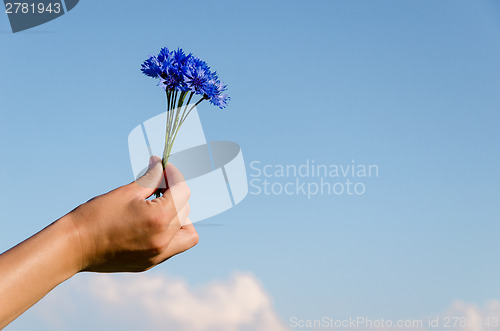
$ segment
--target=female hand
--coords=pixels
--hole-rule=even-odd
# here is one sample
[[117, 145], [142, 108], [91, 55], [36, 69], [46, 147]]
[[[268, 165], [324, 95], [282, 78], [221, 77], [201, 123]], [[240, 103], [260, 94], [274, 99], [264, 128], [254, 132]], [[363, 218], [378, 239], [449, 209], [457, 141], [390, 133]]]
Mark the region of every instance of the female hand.
[[[160, 157], [151, 157], [148, 173], [134, 182], [97, 197], [80, 206], [28, 239], [0, 255], [0, 330], [43, 297], [56, 286], [81, 271], [109, 272], [137, 272], [146, 270], [196, 245], [198, 241], [198, 235], [188, 218], [189, 210], [188, 200], [190, 192], [181, 173], [172, 165], [168, 164], [164, 173]], [[161, 184], [167, 178], [169, 188], [163, 191], [163, 196], [152, 200], [147, 200]]]
[[148, 173], [131, 184], [116, 189], [106, 194], [99, 196], [80, 206], [67, 215], [69, 219], [74, 225], [79, 235], [82, 259], [80, 270], [85, 271], [108, 272], [118, 272], [122, 271], [133, 272], [144, 271], [196, 245], [198, 241], [198, 235], [188, 218], [190, 210], [188, 201], [190, 193], [182, 175], [172, 164], [168, 164], [165, 170], [165, 176], [168, 181], [168, 189], [163, 192], [163, 196], [152, 200], [147, 200], [161, 184], [164, 178], [161, 159], [157, 157], [151, 157]]

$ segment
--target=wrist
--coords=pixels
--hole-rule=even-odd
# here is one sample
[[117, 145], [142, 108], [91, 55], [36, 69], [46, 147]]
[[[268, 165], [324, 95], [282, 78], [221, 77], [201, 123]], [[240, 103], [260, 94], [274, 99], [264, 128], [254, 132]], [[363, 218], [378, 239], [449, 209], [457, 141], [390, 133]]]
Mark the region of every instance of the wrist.
[[61, 240], [64, 240], [63, 247], [66, 247], [65, 263], [69, 277], [81, 271], [85, 268], [85, 263], [84, 252], [82, 242], [82, 235], [78, 226], [75, 222], [73, 215], [70, 213], [57, 220], [53, 226], [57, 226], [61, 232]]

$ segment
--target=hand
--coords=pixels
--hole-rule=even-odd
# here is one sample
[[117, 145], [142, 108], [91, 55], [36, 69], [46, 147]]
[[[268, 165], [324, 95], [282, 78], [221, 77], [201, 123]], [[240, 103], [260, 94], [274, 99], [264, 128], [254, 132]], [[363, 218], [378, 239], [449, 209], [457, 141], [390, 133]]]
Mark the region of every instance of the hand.
[[161, 184], [164, 175], [160, 157], [151, 157], [147, 174], [132, 183], [118, 188], [106, 194], [99, 196], [80, 206], [65, 216], [76, 228], [79, 237], [81, 254], [80, 271], [111, 272], [138, 272], [147, 270], [161, 263], [169, 258], [194, 246], [198, 243], [198, 235], [188, 218], [190, 209], [188, 201], [190, 192], [181, 173], [171, 164], [166, 165], [165, 174], [169, 188], [163, 192], [163, 196], [152, 200], [147, 200]]
[[[16, 246], [0, 255], [0, 330], [43, 297], [56, 286], [81, 271], [111, 272], [137, 272], [146, 270], [197, 244], [199, 236], [188, 218], [189, 210], [188, 200], [190, 192], [181, 173], [172, 165], [168, 164], [164, 173], [160, 157], [151, 157], [148, 173], [134, 182], [97, 197], [82, 205]], [[166, 176], [169, 188], [163, 191], [163, 196], [152, 200], [147, 200], [163, 182]]]

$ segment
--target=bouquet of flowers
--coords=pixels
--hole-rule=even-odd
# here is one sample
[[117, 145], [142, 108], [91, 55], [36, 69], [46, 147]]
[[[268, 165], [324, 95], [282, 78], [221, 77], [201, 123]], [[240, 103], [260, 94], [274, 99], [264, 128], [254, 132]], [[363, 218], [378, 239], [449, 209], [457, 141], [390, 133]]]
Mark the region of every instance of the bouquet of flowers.
[[[163, 168], [167, 165], [170, 154], [176, 137], [180, 128], [192, 110], [204, 100], [208, 100], [213, 105], [222, 109], [226, 107], [230, 97], [224, 93], [227, 89], [227, 85], [220, 82], [217, 72], [211, 70], [207, 63], [191, 53], [187, 54], [180, 48], [174, 51], [170, 51], [165, 47], [160, 50], [159, 55], [154, 55], [145, 60], [141, 66], [141, 71], [146, 75], [153, 78], [158, 79], [158, 86], [162, 87], [166, 93], [167, 105], [167, 117], [165, 143], [162, 160]], [[197, 95], [201, 98], [193, 104], [190, 104], [192, 97]], [[155, 194], [159, 197], [159, 191]]]

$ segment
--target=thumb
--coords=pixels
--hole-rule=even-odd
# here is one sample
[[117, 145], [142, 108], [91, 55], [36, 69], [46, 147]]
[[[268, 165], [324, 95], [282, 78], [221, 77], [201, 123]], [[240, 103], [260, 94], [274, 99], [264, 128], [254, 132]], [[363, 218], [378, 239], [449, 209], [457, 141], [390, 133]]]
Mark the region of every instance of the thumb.
[[140, 191], [141, 198], [147, 198], [153, 194], [156, 190], [156, 188], [160, 187], [164, 179], [162, 161], [158, 156], [150, 156], [149, 162], [148, 171], [134, 182]]

